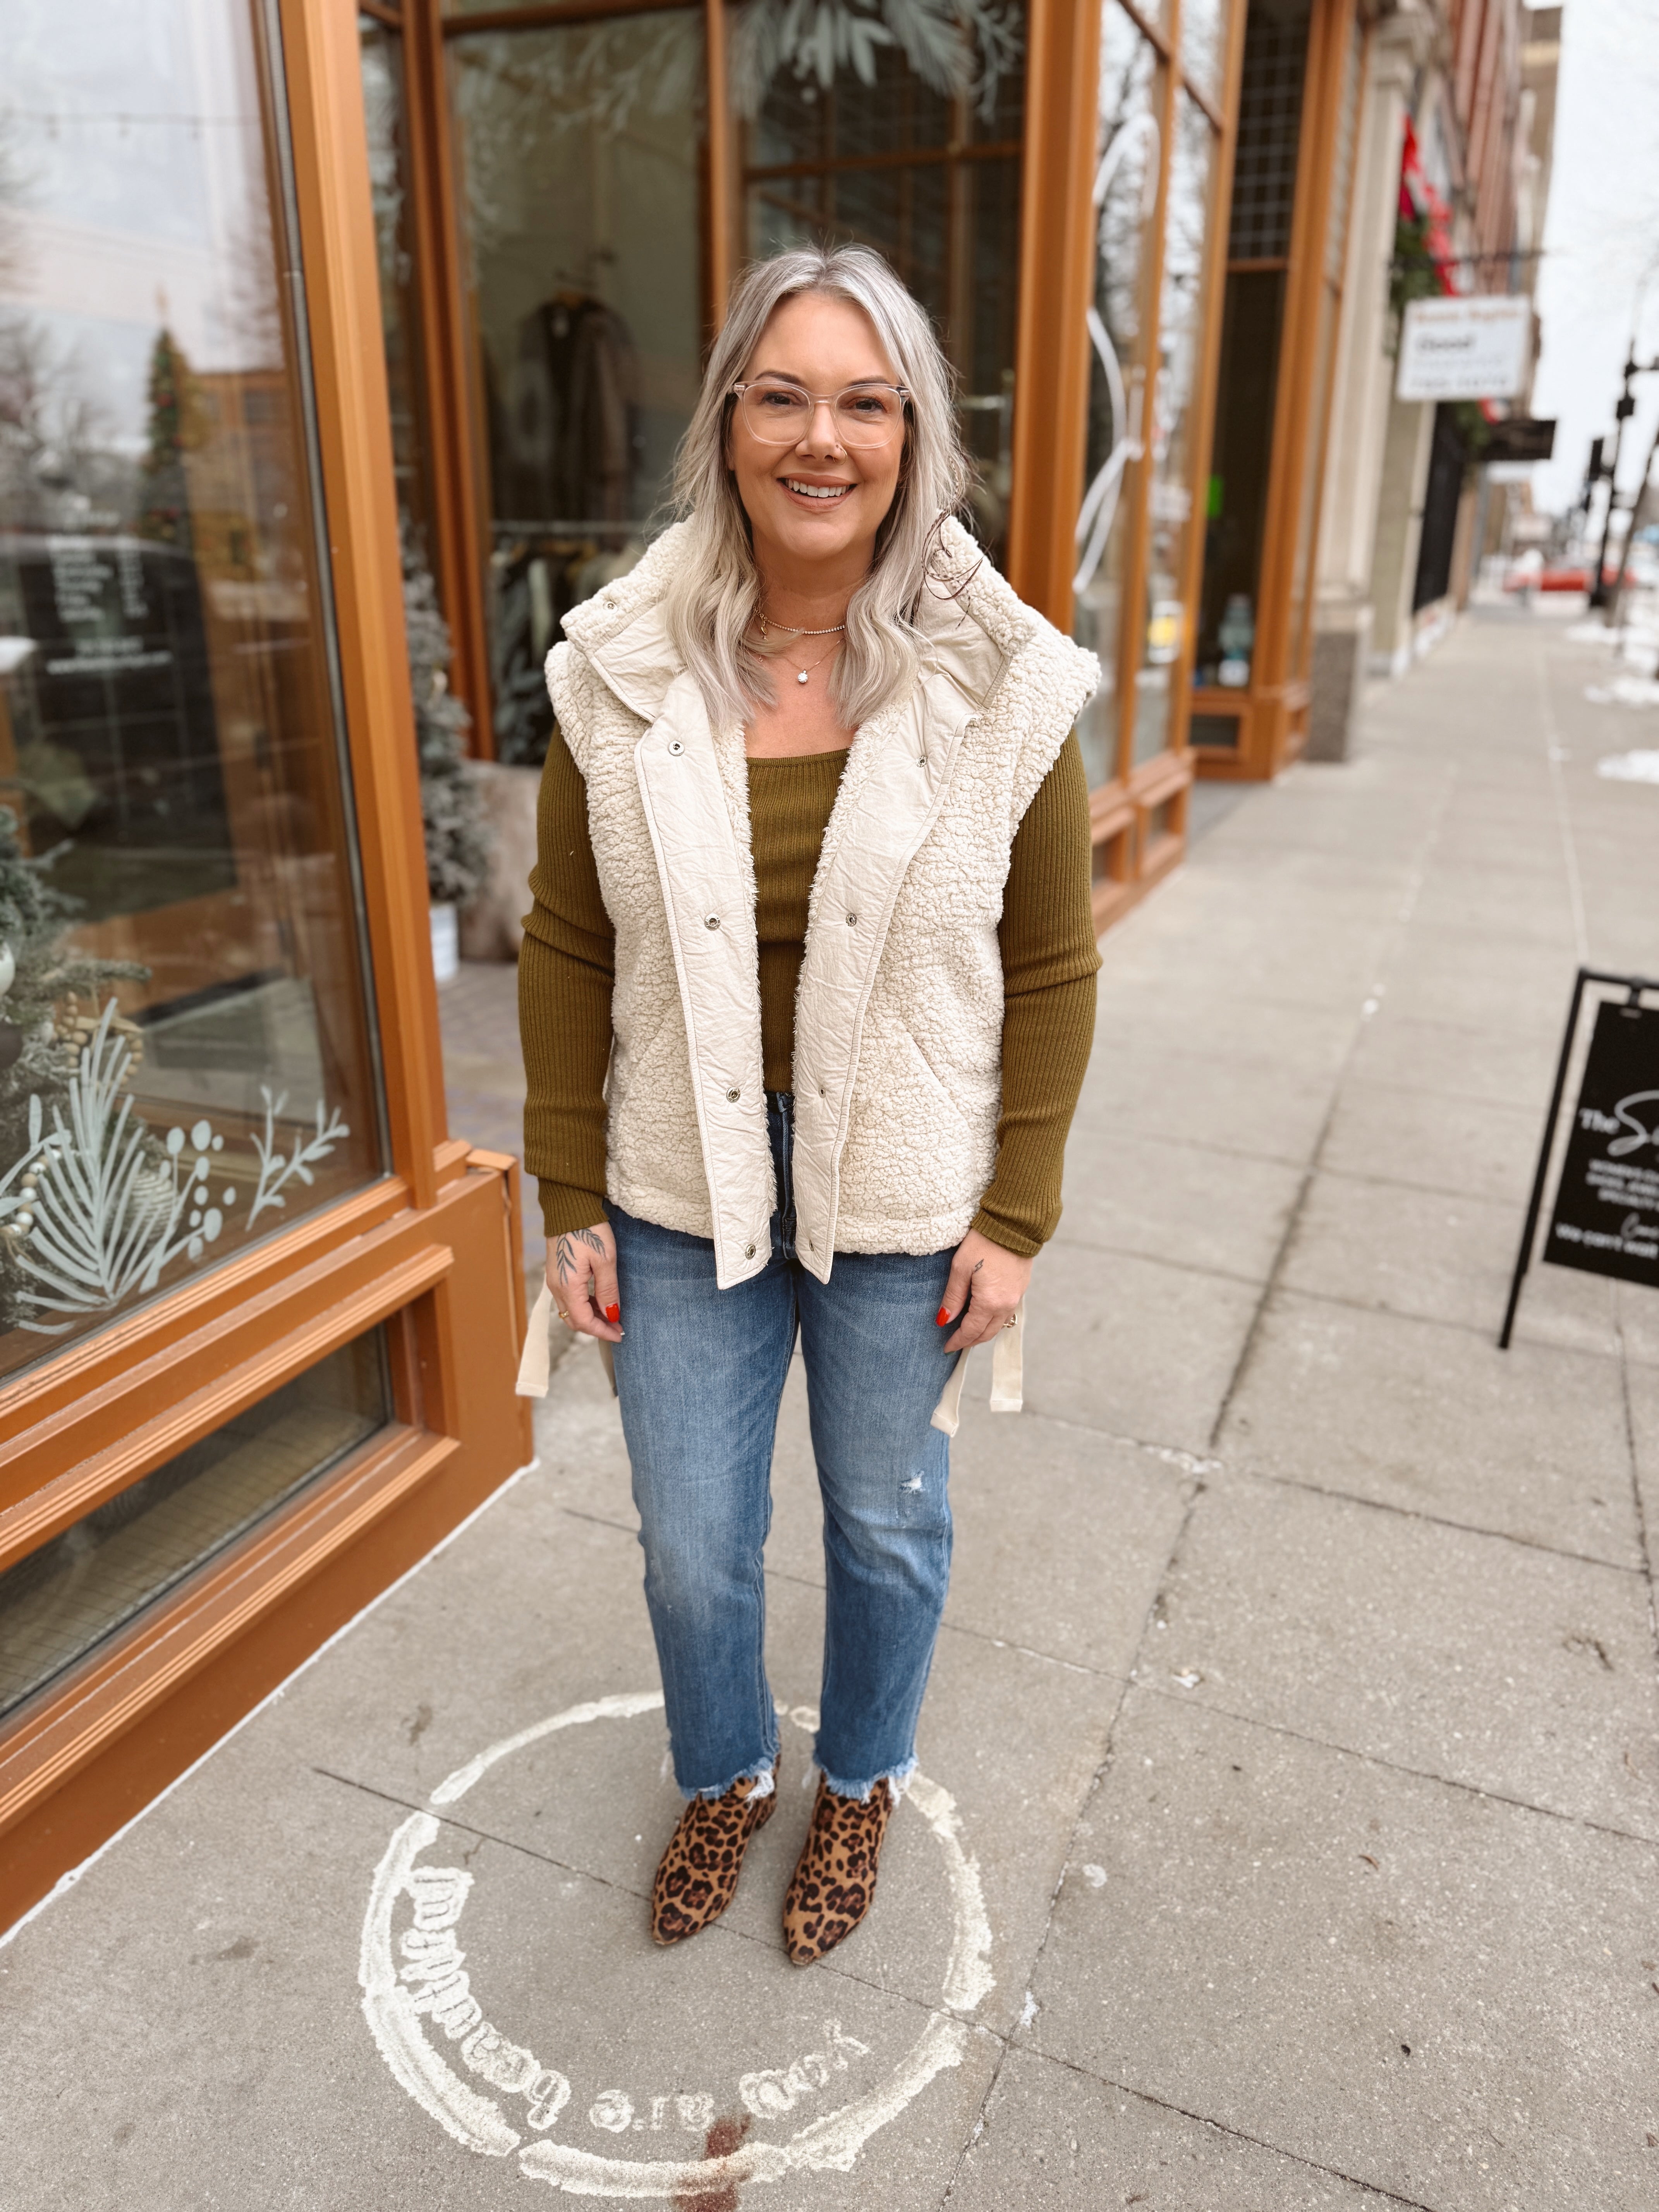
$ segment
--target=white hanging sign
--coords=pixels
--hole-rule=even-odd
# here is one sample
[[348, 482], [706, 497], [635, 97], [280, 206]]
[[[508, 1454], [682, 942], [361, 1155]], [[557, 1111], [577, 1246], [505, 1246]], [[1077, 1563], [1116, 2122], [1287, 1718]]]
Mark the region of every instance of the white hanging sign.
[[1522, 391], [1533, 354], [1532, 304], [1524, 296], [1474, 295], [1417, 300], [1407, 307], [1399, 354], [1396, 397], [1402, 401], [1443, 401], [1511, 398]]

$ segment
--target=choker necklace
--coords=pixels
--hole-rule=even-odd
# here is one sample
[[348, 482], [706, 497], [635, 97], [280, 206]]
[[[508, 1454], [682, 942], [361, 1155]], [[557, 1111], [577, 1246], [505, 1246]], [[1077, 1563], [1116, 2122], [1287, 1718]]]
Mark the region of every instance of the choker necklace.
[[839, 624], [819, 629], [794, 629], [769, 623], [764, 613], [758, 613], [757, 617], [763, 638], [769, 631], [777, 630], [781, 635], [805, 637], [812, 637], [838, 635], [846, 629], [845, 621]]

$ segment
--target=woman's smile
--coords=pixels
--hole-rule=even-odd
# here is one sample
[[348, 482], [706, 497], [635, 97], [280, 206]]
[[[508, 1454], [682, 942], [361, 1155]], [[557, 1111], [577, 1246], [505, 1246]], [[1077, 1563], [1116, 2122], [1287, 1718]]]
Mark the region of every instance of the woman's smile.
[[848, 494], [858, 489], [856, 484], [844, 480], [820, 480], [798, 474], [791, 474], [778, 479], [790, 497], [809, 505], [831, 506], [842, 502]]

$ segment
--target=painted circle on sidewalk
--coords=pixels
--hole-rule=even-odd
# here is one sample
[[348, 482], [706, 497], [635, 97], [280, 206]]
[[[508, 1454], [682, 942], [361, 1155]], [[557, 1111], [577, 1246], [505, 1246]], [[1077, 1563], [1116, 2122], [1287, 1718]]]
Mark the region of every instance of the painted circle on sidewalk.
[[[721, 2143], [711, 2096], [656, 2097], [651, 2124], [660, 2128], [668, 2106], [679, 2126], [704, 2134], [709, 2154], [696, 2160], [630, 2159], [584, 2151], [555, 2135], [574, 2094], [569, 2080], [487, 2017], [465, 1970], [457, 1933], [474, 1881], [471, 1871], [424, 1863], [442, 1826], [438, 1813], [414, 1813], [396, 1829], [372, 1881], [360, 1948], [362, 2009], [379, 2050], [396, 2080], [460, 2145], [482, 2155], [516, 2158], [519, 2174], [581, 2196], [696, 2201], [721, 2190], [811, 2170], [850, 2171], [866, 2141], [899, 2115], [941, 2070], [962, 2063], [973, 2014], [994, 1984], [988, 1964], [990, 1936], [975, 1862], [963, 1850], [951, 1796], [918, 1771], [903, 1796], [939, 1843], [951, 1903], [951, 1943], [937, 2007], [902, 2059], [872, 2090], [812, 2119], [785, 2141], [742, 2140], [734, 2124], [729, 2149]], [[754, 2121], [775, 2122], [836, 2087], [854, 2057], [872, 2054], [834, 2020], [825, 2022], [823, 2046], [783, 2067], [742, 2075], [738, 2094]], [[644, 1692], [580, 1703], [489, 1747], [438, 1784], [428, 1803], [452, 1808], [498, 1762], [570, 1727], [631, 1719], [663, 1709], [661, 1692]], [[625, 2091], [599, 2090], [586, 2114], [593, 2127], [618, 2136], [643, 2125]], [[804, 1708], [780, 1713], [800, 1727], [812, 1724]]]

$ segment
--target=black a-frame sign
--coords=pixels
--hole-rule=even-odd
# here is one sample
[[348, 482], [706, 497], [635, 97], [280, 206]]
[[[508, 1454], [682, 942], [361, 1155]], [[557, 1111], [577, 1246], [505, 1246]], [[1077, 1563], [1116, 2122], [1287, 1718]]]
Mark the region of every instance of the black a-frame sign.
[[1659, 997], [1659, 983], [1581, 969], [1577, 975], [1499, 1344], [1510, 1344], [1522, 1281], [1531, 1261], [1566, 1084], [1589, 984], [1613, 986], [1626, 997], [1597, 1000], [1586, 1057], [1540, 1261], [1659, 1287], [1659, 1005], [1644, 1005], [1644, 997]]

